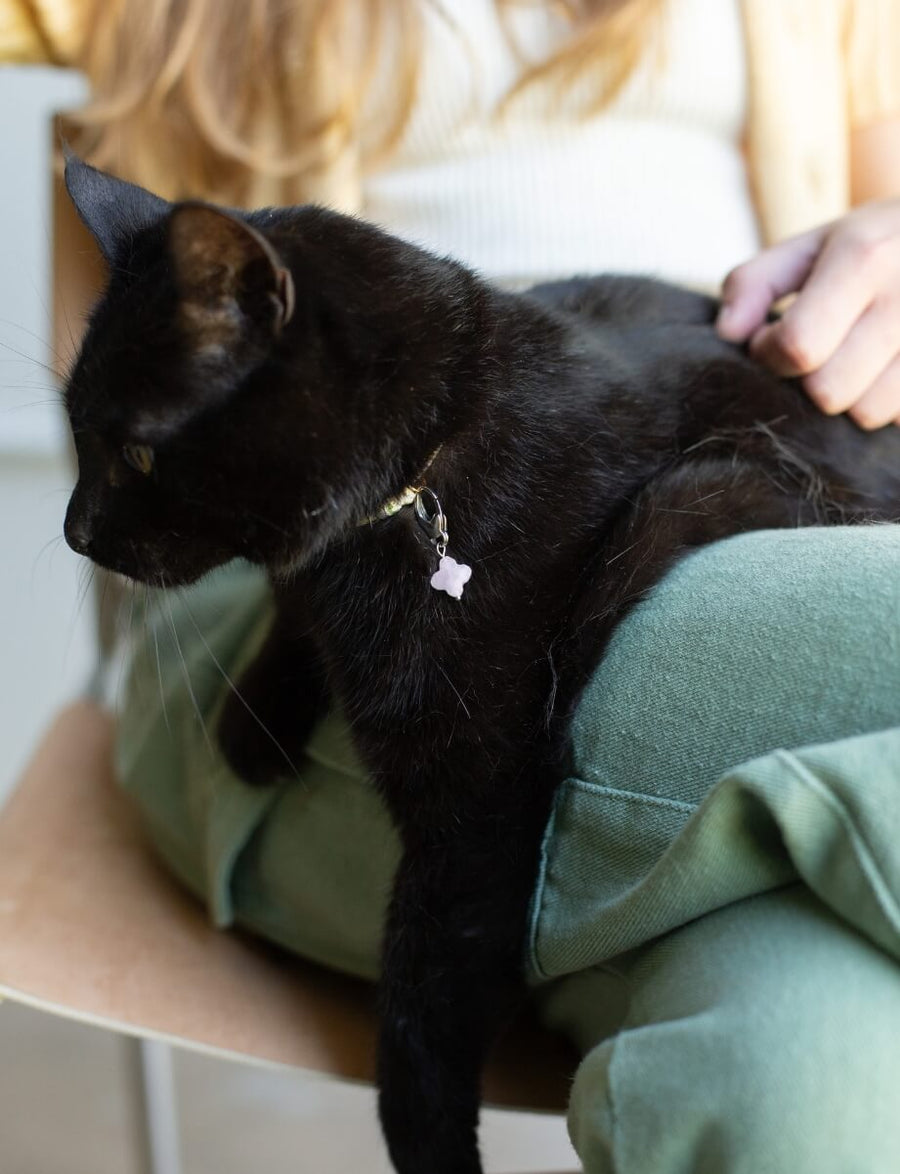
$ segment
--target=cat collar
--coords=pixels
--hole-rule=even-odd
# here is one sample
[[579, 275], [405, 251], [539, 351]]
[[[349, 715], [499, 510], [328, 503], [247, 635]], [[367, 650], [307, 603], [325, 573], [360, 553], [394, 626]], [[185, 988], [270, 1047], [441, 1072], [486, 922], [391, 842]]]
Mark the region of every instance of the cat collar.
[[[472, 568], [459, 562], [446, 554], [449, 539], [446, 516], [436, 493], [425, 485], [407, 486], [400, 494], [386, 501], [377, 513], [364, 519], [359, 525], [369, 524], [392, 516], [410, 505], [414, 506], [415, 518], [420, 530], [424, 533], [438, 558], [438, 569], [431, 575], [430, 584], [436, 590], [442, 590], [457, 600], [461, 599], [464, 586], [472, 576]], [[433, 463], [439, 452], [439, 447], [430, 457], [420, 476], [424, 476]]]

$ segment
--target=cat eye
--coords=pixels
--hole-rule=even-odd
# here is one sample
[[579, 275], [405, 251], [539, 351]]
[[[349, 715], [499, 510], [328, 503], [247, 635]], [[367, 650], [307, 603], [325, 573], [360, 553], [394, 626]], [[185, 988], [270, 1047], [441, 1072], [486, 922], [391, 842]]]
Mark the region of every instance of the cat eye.
[[151, 446], [128, 444], [122, 447], [122, 457], [128, 465], [143, 475], [149, 475], [154, 467], [154, 453]]

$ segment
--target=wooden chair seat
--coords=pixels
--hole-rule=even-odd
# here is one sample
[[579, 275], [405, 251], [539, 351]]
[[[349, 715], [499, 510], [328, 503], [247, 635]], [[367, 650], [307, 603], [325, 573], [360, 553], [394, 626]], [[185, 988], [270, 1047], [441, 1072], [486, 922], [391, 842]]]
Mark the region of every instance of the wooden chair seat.
[[[136, 818], [116, 784], [111, 766], [112, 719], [94, 703], [78, 702], [63, 712], [49, 730], [19, 785], [0, 814], [0, 995], [54, 1013], [127, 1033], [267, 1065], [284, 1065], [338, 1078], [365, 1081], [372, 1079], [375, 1024], [370, 986], [291, 957], [238, 934], [217, 932], [208, 925], [202, 909], [169, 878], [148, 850]], [[526, 1023], [511, 1031], [498, 1049], [485, 1080], [485, 1100], [493, 1105], [541, 1111], [563, 1110], [575, 1057], [561, 1040]]]

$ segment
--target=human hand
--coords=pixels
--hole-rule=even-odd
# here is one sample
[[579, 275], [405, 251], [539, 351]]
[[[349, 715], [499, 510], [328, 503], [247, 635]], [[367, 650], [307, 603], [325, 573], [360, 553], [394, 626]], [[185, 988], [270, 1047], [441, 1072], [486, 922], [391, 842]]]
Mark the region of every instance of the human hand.
[[[799, 376], [809, 396], [826, 414], [848, 413], [862, 429], [875, 429], [892, 422], [900, 426], [900, 198], [865, 204], [832, 223], [779, 243], [731, 271], [723, 284], [723, 305], [717, 321], [718, 334], [732, 342], [749, 342], [750, 353], [781, 376]], [[790, 292], [798, 295], [777, 322], [765, 322], [772, 303]]]

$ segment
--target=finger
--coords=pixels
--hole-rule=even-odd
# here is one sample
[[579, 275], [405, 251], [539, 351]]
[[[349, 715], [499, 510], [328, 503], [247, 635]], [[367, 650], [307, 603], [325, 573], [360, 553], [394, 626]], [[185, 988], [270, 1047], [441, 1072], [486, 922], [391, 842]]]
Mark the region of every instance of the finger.
[[831, 414], [847, 411], [864, 396], [900, 353], [900, 308], [895, 302], [884, 299], [873, 303], [856, 323], [832, 357], [821, 367], [803, 379], [805, 390], [822, 411]]
[[877, 429], [891, 423], [900, 423], [900, 358], [896, 358], [886, 369], [864, 395], [850, 410], [849, 414], [859, 426], [867, 430]]
[[859, 233], [845, 231], [828, 237], [801, 291], [778, 322], [759, 328], [751, 342], [751, 353], [777, 373], [786, 376], [806, 375], [822, 367], [837, 350], [877, 294], [885, 270], [886, 250], [891, 247], [889, 242], [865, 241]]
[[743, 342], [764, 322], [773, 303], [783, 296], [799, 289], [807, 278], [824, 241], [827, 228], [822, 227], [790, 239], [763, 251], [756, 257], [738, 266], [726, 276], [722, 289], [722, 304], [716, 324], [719, 334], [728, 341]]

